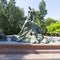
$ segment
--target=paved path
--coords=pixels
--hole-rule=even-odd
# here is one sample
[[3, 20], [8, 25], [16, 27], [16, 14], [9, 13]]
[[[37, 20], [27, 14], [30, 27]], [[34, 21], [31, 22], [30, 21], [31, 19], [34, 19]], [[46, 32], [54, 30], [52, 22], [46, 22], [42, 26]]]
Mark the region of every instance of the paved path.
[[5, 45], [1, 44], [0, 45], [0, 60], [60, 60], [60, 45], [18, 45], [20, 44], [16, 45], [11, 45], [3, 44]]
[[45, 54], [41, 53], [43, 54], [0, 54], [0, 60], [60, 60], [60, 54], [56, 53], [57, 54], [48, 53], [50, 54], [44, 53]]

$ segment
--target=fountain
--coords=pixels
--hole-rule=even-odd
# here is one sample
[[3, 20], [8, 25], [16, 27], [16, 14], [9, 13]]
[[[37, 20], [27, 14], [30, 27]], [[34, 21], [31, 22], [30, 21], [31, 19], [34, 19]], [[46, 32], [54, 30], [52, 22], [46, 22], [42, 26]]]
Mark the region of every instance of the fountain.
[[4, 33], [0, 32], [0, 42], [3, 41], [7, 41], [6, 35]]
[[58, 45], [58, 41], [60, 44], [60, 38], [58, 37], [54, 38], [56, 37], [52, 38], [54, 37], [44, 36], [43, 36], [40, 31], [40, 27], [39, 29], [35, 20], [36, 18], [36, 14], [34, 10], [35, 9], [33, 9], [29, 7], [28, 15], [27, 18], [24, 23], [20, 32], [19, 33], [20, 36], [17, 40], [17, 42], [26, 43], [39, 44], [53, 44], [57, 43]]
[[[60, 44], [60, 38], [58, 37], [54, 38], [56, 37], [52, 38], [54, 37], [44, 36], [43, 36], [40, 31], [40, 27], [39, 29], [37, 25], [35, 18], [36, 20], [36, 14], [34, 10], [34, 9], [29, 7], [28, 15], [27, 18], [24, 23], [19, 33], [19, 37], [17, 38], [14, 36], [5, 36], [4, 34], [0, 33], [0, 44]], [[58, 40], [57, 41], [57, 39], [58, 39]]]
[[[40, 30], [37, 25], [35, 21], [35, 15], [36, 17], [34, 10], [35, 9], [31, 9], [29, 6], [30, 11], [28, 11], [28, 16], [24, 23], [20, 32], [19, 33], [19, 37], [17, 38], [14, 36], [5, 36], [4, 34], [0, 35], [1, 36], [0, 39], [5, 41], [0, 41], [0, 59], [5, 60], [12, 60], [10, 59], [15, 60], [17, 59], [18, 60], [30, 60], [28, 59], [33, 60], [39, 60], [37, 59], [42, 60], [60, 60], [60, 44], [59, 46], [60, 43], [60, 38], [58, 37], [54, 37], [42, 36], [44, 35], [40, 34]], [[56, 45], [56, 43], [58, 43], [59, 41], [59, 44]], [[1, 38], [1, 37], [5, 37], [6, 38]], [[30, 44], [31, 43], [33, 44]]]
[[34, 9], [31, 9], [29, 6], [28, 16], [24, 23], [20, 32], [19, 31], [20, 36], [17, 40], [17, 41], [27, 43], [40, 43], [41, 42], [43, 38], [42, 34], [40, 34], [40, 29], [38, 27], [36, 22], [35, 21], [36, 15]]

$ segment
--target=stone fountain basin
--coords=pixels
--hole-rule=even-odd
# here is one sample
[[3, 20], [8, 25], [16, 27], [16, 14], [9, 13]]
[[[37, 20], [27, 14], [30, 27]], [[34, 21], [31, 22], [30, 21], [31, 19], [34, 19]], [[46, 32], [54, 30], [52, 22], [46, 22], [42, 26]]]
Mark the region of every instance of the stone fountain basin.
[[34, 44], [28, 43], [24, 43], [13, 41], [10, 40], [12, 39], [8, 39], [8, 41], [0, 41], [0, 53], [44, 53], [42, 52], [46, 53], [47, 52], [51, 53], [60, 52], [60, 42], [58, 43], [45, 44]]
[[60, 44], [0, 44], [0, 59], [5, 60], [60, 60]]
[[42, 53], [60, 53], [60, 45], [58, 44], [0, 44], [0, 55], [1, 53], [6, 54], [4, 53], [8, 54], [15, 53], [13, 54], [18, 53], [37, 53], [35, 54]]

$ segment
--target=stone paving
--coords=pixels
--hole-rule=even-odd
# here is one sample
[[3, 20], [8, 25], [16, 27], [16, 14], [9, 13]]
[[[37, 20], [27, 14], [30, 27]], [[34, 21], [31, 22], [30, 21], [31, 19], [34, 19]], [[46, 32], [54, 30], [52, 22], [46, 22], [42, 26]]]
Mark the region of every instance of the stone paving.
[[60, 60], [60, 54], [56, 53], [57, 54], [48, 53], [50, 54], [44, 53], [42, 54], [0, 54], [0, 60]]
[[30, 44], [24, 45], [18, 44], [14, 45], [2, 44], [0, 44], [0, 60], [60, 60], [60, 45], [49, 45], [51, 44], [46, 45], [48, 44], [42, 45], [36, 44], [38, 45], [34, 44], [28, 45]]

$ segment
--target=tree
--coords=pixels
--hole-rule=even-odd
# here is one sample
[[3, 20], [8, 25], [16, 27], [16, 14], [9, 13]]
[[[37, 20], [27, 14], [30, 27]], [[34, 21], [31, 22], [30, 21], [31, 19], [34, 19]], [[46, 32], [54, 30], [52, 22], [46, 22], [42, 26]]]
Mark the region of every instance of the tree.
[[10, 0], [7, 4], [7, 0], [1, 0], [0, 5], [0, 9], [1, 7], [0, 12], [0, 21], [1, 19], [0, 24], [0, 28], [1, 26], [0, 30], [1, 28], [5, 34], [18, 34], [19, 30], [20, 31], [22, 23], [23, 23], [24, 16], [24, 12], [22, 8], [17, 7], [15, 4], [16, 4], [15, 0]]
[[41, 22], [45, 21], [44, 20], [44, 16], [45, 17], [47, 13], [45, 1], [43, 0], [42, 0], [39, 5], [39, 7], [38, 16]]
[[8, 34], [18, 34], [19, 30], [20, 30], [21, 26], [19, 26], [19, 25], [23, 19], [24, 17], [24, 13], [23, 9], [20, 8], [15, 5], [16, 1], [15, 3], [15, 0], [10, 0], [7, 7], [7, 11], [8, 21], [9, 24], [7, 30], [5, 30], [5, 33]]
[[60, 32], [60, 22], [54, 22], [56, 23], [51, 23], [50, 25], [46, 27], [47, 29], [47, 33], [51, 34], [52, 35], [56, 33], [59, 34]]
[[48, 18], [44, 20], [46, 21], [45, 22], [46, 26], [48, 26], [52, 23], [56, 23], [54, 22], [58, 21], [52, 18]]
[[44, 17], [45, 17], [47, 13], [45, 1], [43, 0], [42, 0], [39, 5], [39, 11], [37, 11], [37, 17], [40, 23], [40, 29], [42, 34], [44, 34], [46, 30], [45, 26], [46, 28], [45, 23]]
[[0, 30], [2, 30], [3, 32], [4, 28], [3, 27], [7, 26], [7, 17], [6, 12], [7, 4], [7, 0], [0, 0]]

